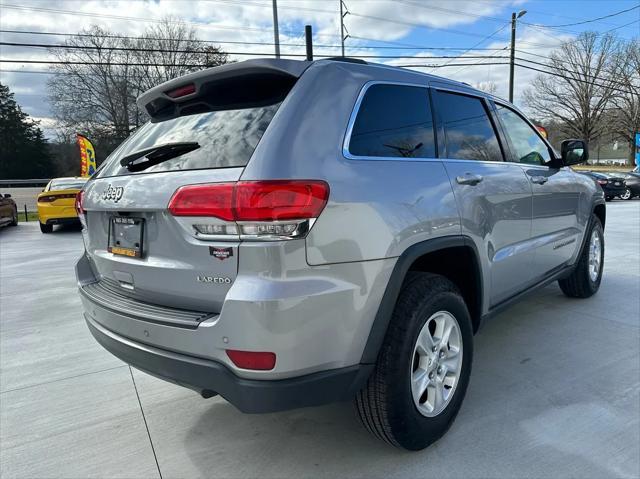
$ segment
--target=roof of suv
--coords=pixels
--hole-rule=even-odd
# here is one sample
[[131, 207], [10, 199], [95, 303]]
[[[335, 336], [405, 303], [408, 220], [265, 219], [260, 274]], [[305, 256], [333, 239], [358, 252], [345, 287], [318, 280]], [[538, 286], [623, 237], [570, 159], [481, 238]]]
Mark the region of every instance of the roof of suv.
[[[255, 59], [232, 63], [202, 70], [182, 76], [161, 84], [141, 94], [137, 100], [140, 107], [145, 109], [152, 116], [170, 103], [180, 102], [192, 99], [197, 96], [204, 85], [214, 82], [223, 82], [232, 78], [236, 81], [240, 78], [248, 78], [261, 76], [268, 80], [281, 80], [294, 82], [311, 66], [318, 67], [329, 66], [339, 64], [342, 69], [364, 73], [373, 80], [380, 76], [392, 76], [398, 81], [422, 83], [425, 79], [443, 84], [454, 86], [486, 96], [492, 96], [484, 92], [478, 91], [467, 84], [441, 77], [413, 70], [382, 64], [370, 63], [347, 57], [335, 57], [314, 61], [307, 61], [269, 58]], [[178, 97], [172, 94], [187, 86], [193, 87], [185, 93], [181, 92]], [[381, 75], [383, 69], [387, 74]]]

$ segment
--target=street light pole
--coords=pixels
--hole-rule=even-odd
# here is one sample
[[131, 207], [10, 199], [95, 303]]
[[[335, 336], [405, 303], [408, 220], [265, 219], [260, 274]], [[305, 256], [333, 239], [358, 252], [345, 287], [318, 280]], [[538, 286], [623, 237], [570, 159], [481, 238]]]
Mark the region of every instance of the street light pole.
[[275, 51], [275, 57], [280, 59], [280, 47], [279, 36], [278, 21], [277, 4], [277, 0], [272, 0], [273, 12], [274, 37]]
[[513, 103], [514, 83], [515, 59], [515, 52], [516, 30], [516, 25], [517, 19], [521, 17], [527, 13], [526, 10], [522, 10], [516, 14], [515, 12], [512, 13], [511, 24], [511, 40], [510, 63], [509, 88], [509, 102]]

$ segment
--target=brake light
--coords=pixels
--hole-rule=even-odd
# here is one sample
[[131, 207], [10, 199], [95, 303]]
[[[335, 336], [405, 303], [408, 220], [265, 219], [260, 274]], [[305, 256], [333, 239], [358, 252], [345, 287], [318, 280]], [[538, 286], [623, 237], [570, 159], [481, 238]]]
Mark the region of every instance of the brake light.
[[238, 222], [237, 229], [234, 225], [200, 222], [191, 226], [200, 236], [222, 235], [240, 235], [246, 238], [275, 239], [284, 239], [304, 236], [308, 232], [313, 220], [319, 216], [328, 201], [329, 189], [327, 182], [315, 180], [268, 180], [266, 181], [245, 181], [234, 183], [219, 183], [184, 186], [178, 189], [169, 202], [168, 209], [174, 217], [211, 217], [230, 222]]
[[237, 184], [235, 202], [234, 204], [236, 221], [270, 221], [315, 218], [319, 216], [327, 201], [329, 190], [327, 183], [320, 181], [300, 181], [277, 180], [271, 181], [241, 182]]
[[183, 86], [182, 86], [172, 90], [165, 92], [168, 97], [174, 98], [178, 98], [189, 95], [195, 93], [196, 89], [195, 84], [188, 84]]
[[84, 191], [82, 190], [75, 195], [75, 208], [78, 215], [78, 216], [82, 216], [86, 212], [83, 207], [83, 203]]
[[219, 218], [228, 221], [235, 221], [233, 210], [233, 200], [234, 190], [236, 183], [218, 183], [216, 184], [209, 184], [185, 186], [178, 189], [171, 199], [168, 208], [172, 215], [177, 216], [210, 216]]
[[55, 196], [40, 196], [37, 201], [41, 203], [46, 203], [55, 201], [55, 200], [59, 198]]
[[226, 350], [227, 355], [236, 366], [243, 369], [258, 370], [270, 370], [275, 367], [276, 357], [275, 353], [269, 352], [258, 352], [234, 350]]
[[601, 185], [605, 185], [609, 182], [606, 180], [600, 179], [596, 181]]

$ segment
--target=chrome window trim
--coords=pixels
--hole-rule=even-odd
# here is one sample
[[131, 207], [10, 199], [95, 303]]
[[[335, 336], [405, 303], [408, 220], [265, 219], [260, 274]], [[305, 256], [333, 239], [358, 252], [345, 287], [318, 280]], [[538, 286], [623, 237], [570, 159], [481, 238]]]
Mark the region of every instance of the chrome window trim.
[[[429, 85], [409, 82], [375, 80], [366, 82], [361, 89], [351, 113], [342, 146], [342, 153], [343, 157], [349, 160], [386, 161], [417, 161], [440, 162], [440, 159], [435, 157], [415, 157], [409, 158], [405, 157], [385, 156], [362, 156], [354, 155], [349, 152], [349, 146], [354, 125], [364, 97], [366, 93], [371, 86], [380, 84], [423, 88], [428, 95]], [[434, 127], [434, 141], [436, 140], [435, 129]]]

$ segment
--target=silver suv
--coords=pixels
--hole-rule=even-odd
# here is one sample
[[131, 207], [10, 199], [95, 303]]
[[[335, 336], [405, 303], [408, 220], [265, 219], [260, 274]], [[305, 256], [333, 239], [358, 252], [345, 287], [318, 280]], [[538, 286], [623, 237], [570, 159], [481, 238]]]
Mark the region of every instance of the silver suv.
[[310, 62], [263, 59], [231, 64], [184, 76], [147, 91], [137, 101], [152, 119], [115, 150], [77, 197], [86, 251], [76, 266], [87, 326], [100, 344], [124, 361], [155, 376], [195, 389], [206, 398], [218, 394], [246, 413], [268, 412], [354, 399], [363, 423], [374, 435], [396, 446], [414, 450], [426, 447], [446, 432], [460, 408], [470, 376], [474, 335], [482, 322], [534, 289], [557, 280], [568, 297], [589, 297], [599, 289], [603, 265], [605, 210], [603, 193], [593, 180], [567, 167], [587, 159], [587, 147], [581, 140], [567, 140], [558, 155], [520, 111], [508, 103], [461, 83], [411, 71], [345, 59]]

